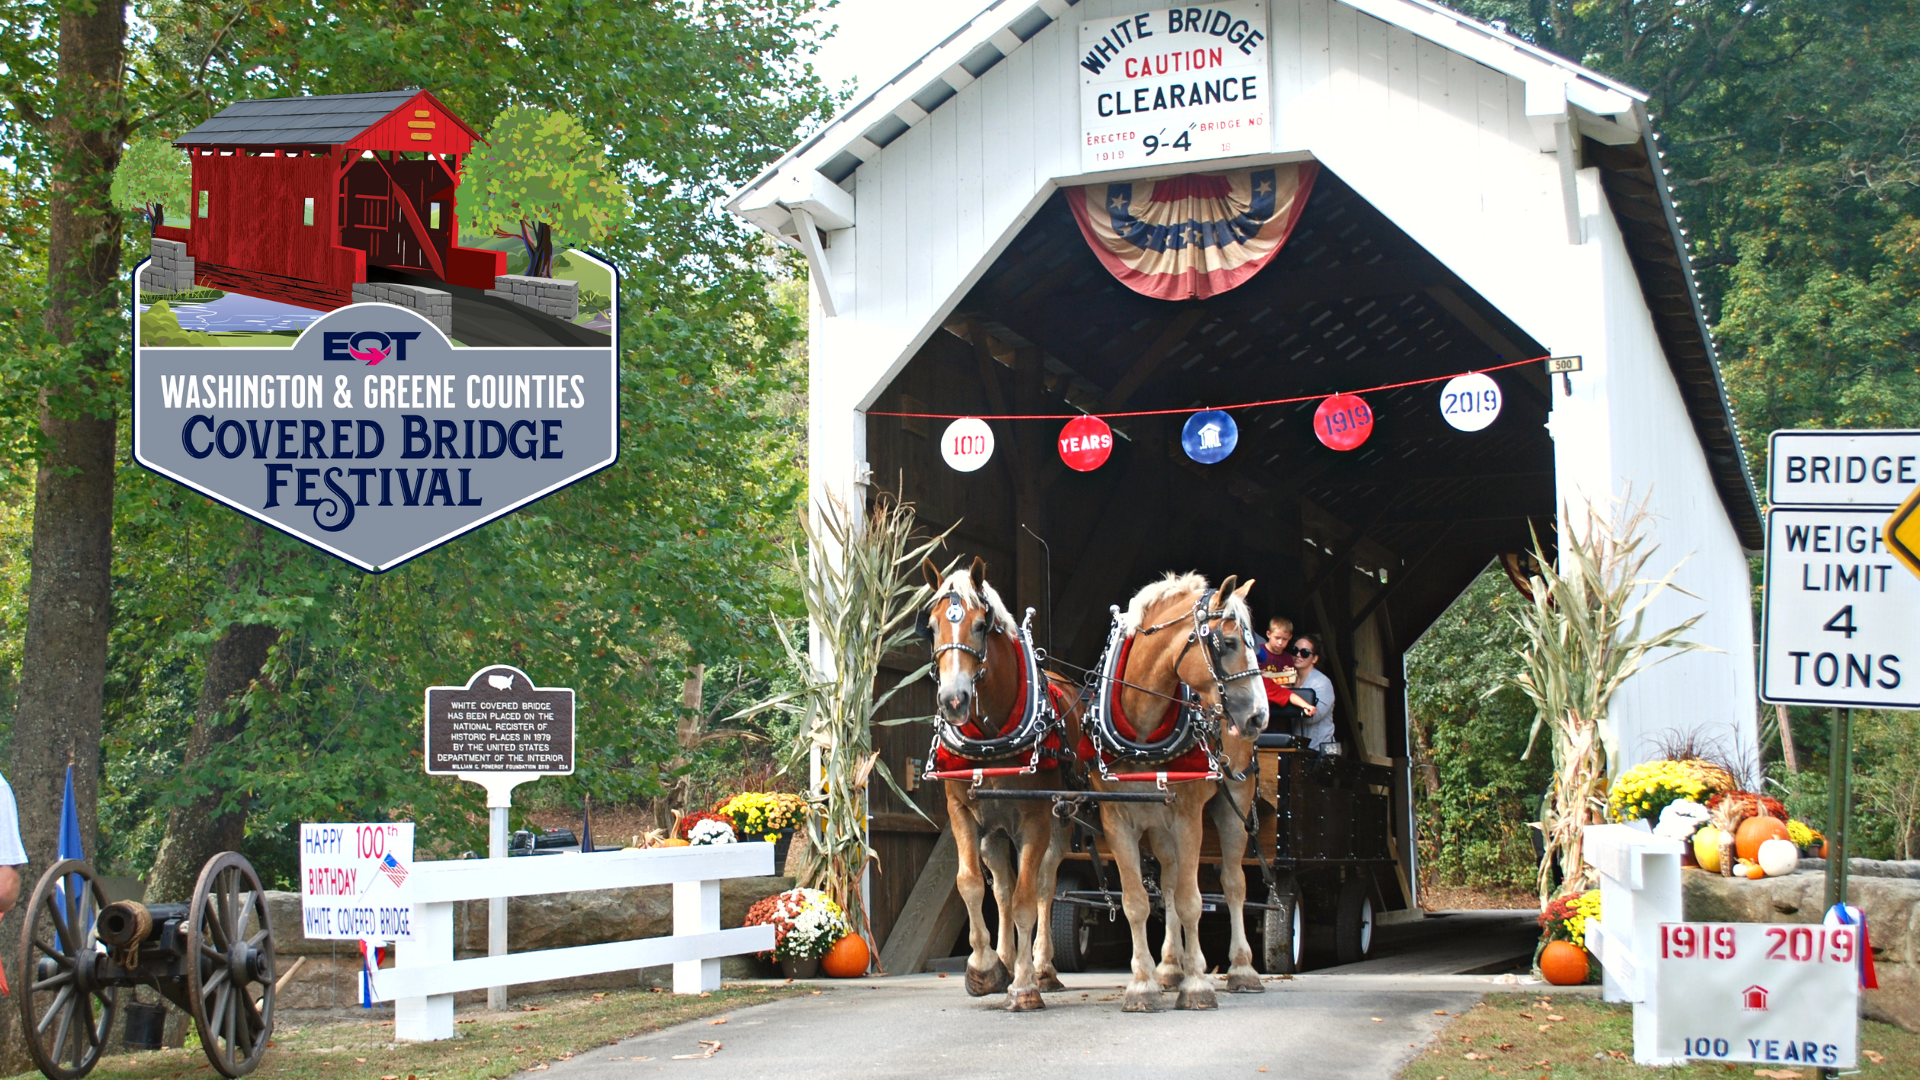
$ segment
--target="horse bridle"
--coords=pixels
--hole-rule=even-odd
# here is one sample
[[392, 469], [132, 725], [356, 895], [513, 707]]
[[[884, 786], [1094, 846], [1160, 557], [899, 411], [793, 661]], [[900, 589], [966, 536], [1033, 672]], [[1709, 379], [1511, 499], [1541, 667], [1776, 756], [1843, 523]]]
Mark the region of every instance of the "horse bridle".
[[[1223, 622], [1233, 614], [1229, 606], [1214, 610], [1208, 606], [1208, 595], [1203, 592], [1197, 599], [1190, 615], [1193, 626], [1174, 665], [1176, 674], [1187, 652], [1197, 643], [1201, 643], [1203, 656], [1215, 685], [1218, 702], [1206, 710], [1215, 718], [1225, 715], [1225, 700], [1230, 683], [1258, 676], [1260, 672], [1257, 665], [1240, 672], [1224, 672], [1220, 658], [1225, 646], [1220, 628], [1212, 624]], [[1139, 630], [1140, 635], [1149, 635], [1177, 624], [1190, 616], [1178, 616]]]
[[[984, 646], [985, 638], [997, 631], [1005, 632], [1005, 627], [989, 604], [986, 608], [992, 621], [982, 635], [983, 647], [979, 648], [957, 641], [936, 646], [931, 653], [935, 668], [934, 675], [938, 677], [938, 665], [940, 656], [949, 651], [959, 651], [973, 657], [979, 665], [974, 675], [976, 681], [984, 677], [988, 669], [988, 661]], [[948, 602], [948, 612], [957, 610], [964, 614], [965, 608], [957, 592], [951, 590], [935, 598], [929, 603], [928, 618], [929, 626], [933, 617], [933, 610], [943, 598]], [[958, 623], [958, 619], [949, 613], [948, 621]]]

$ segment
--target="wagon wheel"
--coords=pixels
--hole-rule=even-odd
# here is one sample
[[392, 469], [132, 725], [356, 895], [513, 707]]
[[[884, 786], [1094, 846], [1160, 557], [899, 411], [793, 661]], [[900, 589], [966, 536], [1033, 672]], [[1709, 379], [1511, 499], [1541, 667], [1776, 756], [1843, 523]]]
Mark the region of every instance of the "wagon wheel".
[[1266, 909], [1261, 912], [1261, 970], [1268, 974], [1293, 974], [1301, 970], [1304, 922], [1301, 891], [1292, 874], [1284, 874], [1269, 892]]
[[105, 1048], [116, 1012], [117, 987], [98, 985], [95, 968], [101, 956], [94, 930], [95, 917], [106, 901], [92, 866], [80, 859], [57, 862], [42, 876], [30, 899], [21, 936], [21, 973], [26, 985], [17, 995], [28, 1052], [41, 1072], [52, 1080], [77, 1080], [93, 1070]]
[[188, 999], [204, 1051], [215, 1069], [230, 1079], [245, 1076], [259, 1064], [272, 1032], [275, 967], [272, 933], [263, 889], [250, 863], [238, 853], [225, 852], [208, 861], [196, 882], [189, 915], [187, 981]]

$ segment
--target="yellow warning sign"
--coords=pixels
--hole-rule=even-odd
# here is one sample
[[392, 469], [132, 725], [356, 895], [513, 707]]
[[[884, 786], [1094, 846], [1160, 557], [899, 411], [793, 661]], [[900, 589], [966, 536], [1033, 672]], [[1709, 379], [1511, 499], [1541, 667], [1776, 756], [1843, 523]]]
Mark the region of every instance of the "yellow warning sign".
[[1920, 487], [1916, 487], [1882, 527], [1887, 546], [1909, 571], [1920, 577]]

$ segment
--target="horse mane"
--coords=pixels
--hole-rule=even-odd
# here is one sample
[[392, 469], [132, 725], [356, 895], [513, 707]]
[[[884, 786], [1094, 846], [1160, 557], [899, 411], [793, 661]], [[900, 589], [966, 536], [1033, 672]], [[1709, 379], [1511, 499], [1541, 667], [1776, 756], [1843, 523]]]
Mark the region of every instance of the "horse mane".
[[969, 571], [962, 568], [950, 574], [935, 592], [935, 598], [951, 592], [967, 605], [974, 607], [986, 607], [992, 614], [997, 622], [1010, 633], [1017, 633], [1020, 623], [1014, 619], [1000, 596], [990, 583], [984, 583], [979, 591], [975, 591]]
[[[1123, 618], [1123, 635], [1130, 637], [1146, 624], [1147, 612], [1170, 597], [1186, 593], [1211, 594], [1212, 588], [1204, 575], [1194, 572], [1183, 574], [1169, 571], [1159, 580], [1148, 584], [1133, 597]], [[1228, 616], [1239, 622], [1244, 631], [1253, 633], [1253, 622], [1250, 610], [1242, 598], [1230, 595], [1227, 600], [1226, 609]]]

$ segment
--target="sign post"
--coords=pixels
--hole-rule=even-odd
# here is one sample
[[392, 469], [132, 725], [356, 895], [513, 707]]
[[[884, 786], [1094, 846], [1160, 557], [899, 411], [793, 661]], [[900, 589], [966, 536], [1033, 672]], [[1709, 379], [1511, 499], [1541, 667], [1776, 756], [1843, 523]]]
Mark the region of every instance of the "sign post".
[[1920, 708], [1920, 681], [1909, 670], [1920, 657], [1920, 577], [1900, 571], [1906, 562], [1895, 536], [1904, 517], [1898, 510], [1920, 484], [1920, 430], [1803, 431], [1782, 429], [1770, 436], [1768, 539], [1765, 561], [1761, 699], [1772, 704], [1832, 707], [1826, 905], [1846, 902], [1850, 823], [1851, 710], [1856, 707], [1906, 709]]
[[[506, 859], [512, 788], [547, 775], [570, 775], [574, 770], [575, 737], [573, 689], [537, 687], [525, 673], [511, 666], [497, 665], [477, 671], [465, 686], [434, 686], [426, 690], [426, 772], [430, 775], [452, 775], [486, 789], [490, 820], [489, 859]], [[489, 956], [505, 956], [508, 951], [506, 898], [496, 897], [489, 900]], [[488, 989], [488, 1008], [501, 1011], [507, 1005], [507, 988], [499, 985]]]

